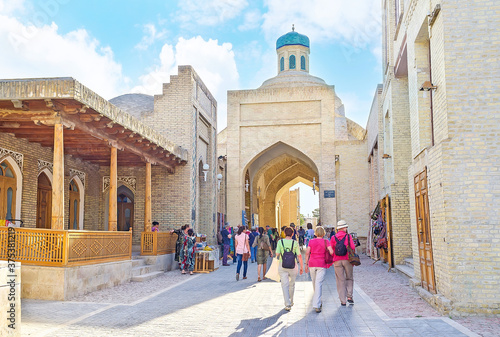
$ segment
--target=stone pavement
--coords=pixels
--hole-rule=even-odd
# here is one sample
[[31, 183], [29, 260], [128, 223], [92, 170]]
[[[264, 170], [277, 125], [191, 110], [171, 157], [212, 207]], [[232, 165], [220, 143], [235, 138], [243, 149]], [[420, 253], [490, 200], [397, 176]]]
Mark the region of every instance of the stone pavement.
[[[412, 318], [389, 318], [357, 284], [354, 295], [355, 305], [341, 308], [337, 295], [333, 268], [328, 270], [323, 290], [323, 311], [318, 314], [311, 308], [312, 287], [308, 274], [297, 278], [294, 305], [290, 312], [285, 312], [280, 284], [272, 281], [256, 282], [256, 264], [249, 263], [248, 280], [235, 281], [235, 266], [224, 267], [210, 274], [186, 275], [183, 280], [163, 289], [150, 283], [146, 286], [157, 291], [132, 302], [113, 303], [68, 301], [64, 302], [23, 300], [22, 311], [22, 336], [219, 336], [406, 336], [478, 336], [450, 319], [442, 317]], [[144, 287], [142, 283], [133, 283], [137, 288]]]

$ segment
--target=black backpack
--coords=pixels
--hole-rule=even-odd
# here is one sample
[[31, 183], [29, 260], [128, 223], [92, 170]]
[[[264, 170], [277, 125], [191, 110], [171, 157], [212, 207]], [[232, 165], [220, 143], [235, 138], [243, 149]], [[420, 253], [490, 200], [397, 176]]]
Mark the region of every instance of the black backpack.
[[348, 235], [344, 235], [346, 236], [341, 240], [338, 240], [336, 236], [334, 236], [336, 242], [335, 251], [335, 255], [338, 256], [343, 256], [347, 255], [347, 248], [345, 244], [346, 240], [346, 239]]
[[282, 263], [282, 267], [287, 269], [291, 269], [295, 268], [295, 254], [293, 253], [293, 249], [294, 241], [292, 241], [292, 245], [291, 249], [286, 250], [283, 243], [283, 240], [281, 240], [282, 248], [283, 246]]

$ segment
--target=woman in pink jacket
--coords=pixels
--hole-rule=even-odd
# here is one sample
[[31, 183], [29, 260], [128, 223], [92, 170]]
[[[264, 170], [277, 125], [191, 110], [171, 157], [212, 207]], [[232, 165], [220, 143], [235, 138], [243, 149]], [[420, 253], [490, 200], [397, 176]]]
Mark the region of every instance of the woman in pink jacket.
[[347, 233], [348, 225], [344, 220], [340, 220], [337, 224], [337, 234], [332, 237], [331, 242], [331, 246], [334, 252], [334, 267], [339, 298], [342, 306], [346, 306], [346, 299], [350, 304], [354, 304], [353, 297], [353, 265], [349, 262], [349, 258], [347, 253], [347, 249], [342, 249], [342, 246], [349, 247], [354, 250], [355, 248], [354, 242], [351, 236]]

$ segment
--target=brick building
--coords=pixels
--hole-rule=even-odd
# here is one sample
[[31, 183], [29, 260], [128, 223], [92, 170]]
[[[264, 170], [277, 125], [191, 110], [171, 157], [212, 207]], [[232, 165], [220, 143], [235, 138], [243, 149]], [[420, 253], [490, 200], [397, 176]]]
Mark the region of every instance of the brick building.
[[[162, 94], [153, 96], [134, 94], [124, 95], [107, 101], [71, 78], [0, 80], [0, 160], [3, 170], [1, 196], [0, 219], [22, 219], [26, 228], [37, 228], [133, 231], [133, 245], [140, 245], [142, 231], [150, 228], [152, 220], [160, 222], [160, 230], [179, 227], [187, 222], [199, 233], [206, 234], [211, 242], [215, 242], [217, 205], [216, 182], [217, 167], [216, 146], [216, 102], [195, 71], [190, 66], [180, 66], [177, 75], [171, 77], [170, 83], [164, 84]], [[110, 216], [110, 193], [115, 194], [117, 217]], [[58, 137], [57, 125], [61, 126], [61, 153], [56, 153], [54, 139]], [[62, 209], [57, 211], [57, 226], [54, 225], [54, 205], [57, 197]], [[61, 193], [54, 191], [58, 179], [60, 186]], [[110, 172], [114, 156], [116, 172]], [[55, 160], [61, 161], [56, 169]]]
[[345, 116], [344, 107], [333, 86], [326, 84], [322, 79], [309, 75], [309, 38], [293, 31], [280, 37], [276, 43], [277, 61], [277, 76], [267, 80], [258, 89], [228, 91], [228, 127], [220, 133], [219, 155], [227, 155], [227, 219], [233, 227], [241, 223], [250, 223], [257, 218], [260, 226], [279, 227], [290, 223], [283, 223], [285, 212], [287, 221], [298, 223], [296, 211], [300, 203], [295, 193], [288, 190], [300, 181], [316, 190], [319, 195], [321, 222], [326, 225], [333, 225], [341, 218], [350, 223], [350, 231], [358, 233], [360, 237], [365, 237], [368, 230], [368, 164], [366, 158], [365, 130]]
[[497, 42], [500, 37], [500, 14], [492, 10], [493, 2], [484, 0], [471, 2], [435, 0], [383, 0], [383, 61], [384, 83], [377, 91], [368, 127], [369, 150], [374, 159], [371, 171], [372, 191], [375, 199], [390, 195], [392, 212], [394, 257], [397, 263], [407, 256], [415, 258], [413, 283], [425, 299], [443, 312], [496, 314], [500, 313], [499, 232], [500, 207], [499, 194], [500, 178], [498, 174], [500, 148], [498, 114], [500, 68], [498, 61], [499, 50]]

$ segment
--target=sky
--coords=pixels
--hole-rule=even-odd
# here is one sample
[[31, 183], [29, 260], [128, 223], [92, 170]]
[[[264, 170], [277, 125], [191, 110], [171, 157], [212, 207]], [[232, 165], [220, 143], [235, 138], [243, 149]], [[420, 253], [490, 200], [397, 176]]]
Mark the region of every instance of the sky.
[[177, 1], [99, 0], [0, 0], [0, 78], [73, 77], [106, 99], [127, 93], [161, 94], [162, 83], [169, 82], [170, 75], [176, 75], [178, 65], [192, 65], [218, 102], [218, 131], [226, 127], [226, 105], [227, 90], [256, 89], [266, 80], [277, 75], [276, 40], [291, 30], [293, 23], [297, 32], [308, 36], [310, 40], [310, 74], [322, 78], [330, 85], [335, 85], [336, 92], [345, 105], [347, 117], [365, 127], [376, 87], [382, 78], [381, 55], [381, 23], [379, 1], [373, 0], [346, 1], [342, 0], [267, 0], [261, 1], [239, 0], [183, 0]]
[[[218, 102], [218, 132], [227, 125], [227, 90], [257, 89], [264, 81], [277, 75], [276, 40], [291, 30], [293, 23], [296, 32], [307, 35], [310, 40], [310, 74], [322, 78], [328, 85], [334, 85], [337, 94], [345, 105], [346, 116], [365, 128], [376, 87], [382, 78], [381, 53], [381, 24], [380, 1], [372, 0], [347, 1], [343, 0], [254, 0], [181, 0], [177, 1], [105, 0], [0, 0], [0, 78], [72, 77], [106, 99], [128, 93], [161, 94], [162, 83], [169, 82], [170, 75], [176, 75], [178, 65], [192, 65]], [[305, 215], [317, 206], [302, 206]], [[302, 202], [314, 199], [301, 196]]]

